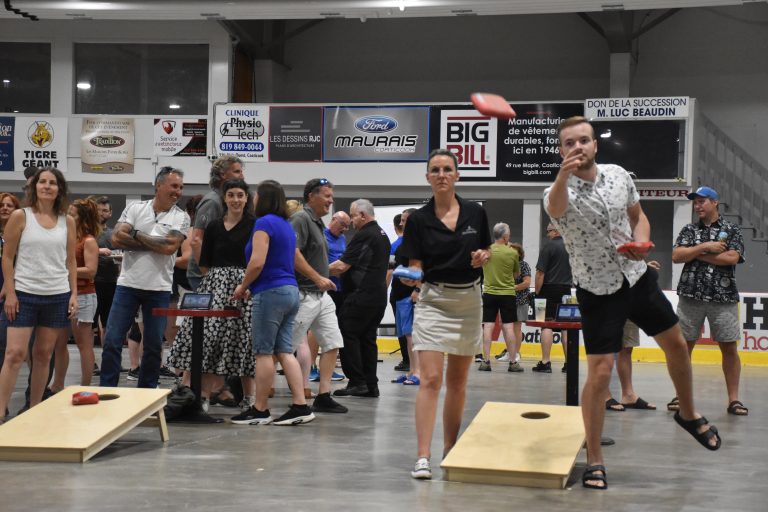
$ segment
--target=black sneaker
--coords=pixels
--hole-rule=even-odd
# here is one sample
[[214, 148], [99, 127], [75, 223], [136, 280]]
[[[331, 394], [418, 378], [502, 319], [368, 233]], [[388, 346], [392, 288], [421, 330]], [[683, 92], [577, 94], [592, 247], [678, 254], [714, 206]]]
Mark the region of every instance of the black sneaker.
[[166, 378], [177, 379], [178, 377], [171, 369], [164, 365], [160, 367], [159, 373], [159, 377], [162, 378]]
[[94, 376], [100, 376], [100, 370], [97, 364], [95, 362], [92, 374]]
[[547, 373], [552, 373], [551, 366], [551, 362], [544, 363], [541, 361], [539, 361], [536, 366], [532, 368], [532, 371], [536, 372]]
[[334, 396], [360, 398], [377, 398], [381, 395], [377, 386], [370, 388], [364, 384], [359, 386], [349, 387], [343, 389], [337, 390], [333, 393]]
[[405, 372], [409, 372], [410, 370], [410, 365], [403, 360], [401, 360], [394, 368], [395, 371]]
[[477, 362], [482, 362], [484, 361], [483, 356], [482, 354], [476, 354], [474, 357], [474, 361]]
[[288, 411], [274, 421], [274, 425], [285, 426], [291, 426], [314, 421], [315, 417], [308, 405], [300, 405], [292, 404]]
[[348, 408], [340, 404], [334, 400], [329, 393], [323, 393], [317, 395], [313, 402], [311, 409], [313, 412], [328, 413], [348, 413]]
[[230, 422], [234, 424], [245, 425], [265, 425], [271, 423], [273, 420], [268, 409], [264, 411], [260, 411], [252, 406], [237, 415], [230, 418]]
[[133, 369], [129, 369], [127, 373], [127, 380], [131, 380], [134, 381], [138, 380], [139, 376], [140, 367], [137, 367]]
[[567, 373], [567, 363], [564, 363], [564, 364], [561, 371], [563, 372], [561, 373]]
[[508, 357], [506, 360], [505, 357], [507, 354], [507, 350], [505, 347], [501, 353], [495, 356], [496, 361], [497, 360], [504, 361], [508, 360]]

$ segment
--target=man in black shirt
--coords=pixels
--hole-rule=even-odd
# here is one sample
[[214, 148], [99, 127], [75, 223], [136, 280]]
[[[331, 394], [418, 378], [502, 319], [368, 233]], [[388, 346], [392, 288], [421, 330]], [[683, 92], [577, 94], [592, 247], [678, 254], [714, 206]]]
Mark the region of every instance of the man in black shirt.
[[[547, 236], [551, 239], [543, 247], [536, 264], [535, 285], [536, 298], [546, 298], [546, 319], [550, 320], [555, 318], [558, 305], [562, 302], [563, 295], [570, 295], [573, 281], [568, 253], [565, 248], [562, 236], [551, 222], [547, 227]], [[541, 336], [542, 359], [532, 370], [536, 372], [551, 373], [551, 363], [550, 358], [553, 341], [553, 331], [549, 329], [542, 329]], [[564, 357], [567, 352], [567, 340], [565, 332], [561, 332], [561, 341]], [[566, 372], [565, 363], [561, 371]]]
[[331, 275], [343, 275], [342, 282], [344, 300], [340, 317], [340, 327], [344, 341], [344, 347], [341, 352], [342, 369], [349, 380], [347, 388], [335, 391], [333, 396], [354, 396], [375, 398], [379, 396], [376, 373], [378, 352], [376, 343], [378, 326], [384, 314], [387, 302], [386, 275], [389, 261], [390, 243], [386, 234], [376, 222], [372, 203], [364, 198], [351, 203], [350, 214], [352, 223], [357, 232], [340, 259], [329, 266]]

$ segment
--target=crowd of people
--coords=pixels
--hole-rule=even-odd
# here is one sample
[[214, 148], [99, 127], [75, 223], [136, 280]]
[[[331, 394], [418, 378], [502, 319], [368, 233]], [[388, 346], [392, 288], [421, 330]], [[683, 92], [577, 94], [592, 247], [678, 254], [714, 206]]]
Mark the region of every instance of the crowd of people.
[[[349, 212], [335, 211], [327, 227], [322, 219], [333, 211], [334, 185], [324, 177], [307, 181], [301, 201], [287, 200], [282, 186], [274, 180], [261, 181], [252, 193], [239, 158], [224, 155], [212, 164], [209, 193], [189, 200], [186, 211], [177, 205], [183, 193], [183, 170], [163, 166], [156, 175], [154, 198], [128, 204], [113, 229], [106, 226], [112, 212], [107, 197], [69, 201], [63, 173], [52, 167], [29, 170], [24, 207], [14, 194], [0, 193], [0, 221], [2, 300], [0, 411], [6, 410], [22, 364], [30, 363], [29, 407], [63, 388], [69, 359], [67, 341], [71, 330], [80, 355], [80, 383], [87, 386], [95, 373], [101, 386], [117, 387], [122, 369], [122, 347], [132, 327], [141, 326], [141, 343], [130, 344], [130, 374], [139, 387], [154, 388], [168, 370], [163, 364], [163, 340], [172, 344], [166, 362], [186, 385], [191, 381], [192, 321], [152, 315], [153, 308], [169, 308], [186, 292], [210, 293], [214, 309], [237, 309], [239, 316], [204, 319], [201, 398], [204, 409], [217, 402], [242, 408], [230, 421], [238, 425], [295, 425], [314, 421], [316, 413], [345, 414], [349, 409], [336, 398], [379, 398], [377, 333], [388, 302], [392, 308], [403, 360], [395, 369], [404, 373], [391, 382], [416, 387], [415, 408], [416, 460], [411, 477], [431, 479], [431, 448], [441, 390], [446, 385], [442, 408], [443, 457], [455, 446], [462, 423], [468, 376], [474, 359], [480, 372], [492, 371], [490, 347], [498, 317], [504, 338], [508, 372], [521, 372], [522, 323], [528, 319], [534, 296], [546, 299], [546, 317], [551, 319], [574, 285], [581, 310], [588, 371], [582, 398], [588, 461], [582, 484], [594, 489], [607, 489], [607, 475], [600, 445], [605, 410], [654, 409], [631, 388], [631, 352], [641, 328], [663, 348], [677, 396], [667, 405], [680, 425], [711, 451], [721, 446], [720, 434], [694, 409], [690, 356], [706, 317], [721, 349], [730, 414], [747, 415], [749, 409], [739, 400], [738, 311], [734, 267], [745, 259], [741, 232], [717, 214], [718, 193], [705, 186], [689, 195], [700, 221], [686, 226], [677, 239], [671, 259], [685, 265], [678, 289], [680, 303], [676, 313], [658, 287], [656, 261], [646, 264], [647, 250], [635, 248], [621, 254], [616, 248], [624, 243], [650, 241], [650, 229], [630, 174], [619, 166], [595, 164], [597, 142], [586, 118], [568, 118], [559, 128], [562, 165], [553, 184], [544, 191], [544, 207], [551, 220], [533, 272], [521, 244], [512, 242], [510, 226], [502, 221], [491, 227], [483, 207], [456, 194], [460, 166], [454, 153], [438, 148], [429, 155], [425, 177], [433, 195], [423, 207], [407, 209], [393, 219], [398, 238], [391, 244], [368, 199], [353, 200]], [[289, 386], [292, 405], [281, 416], [272, 417], [268, 403], [274, 393], [277, 363]], [[552, 329], [541, 332], [542, 358], [531, 370], [551, 374]], [[616, 353], [622, 387], [621, 402], [612, 399], [608, 387]], [[94, 358], [94, 327], [103, 347], [99, 366]], [[394, 267], [408, 267], [410, 278], [392, 278]], [[345, 379], [347, 385], [332, 392], [331, 381]], [[348, 241], [344, 233], [352, 226], [356, 234]], [[339, 358], [344, 375], [335, 372]], [[309, 382], [318, 382], [315, 395]]]

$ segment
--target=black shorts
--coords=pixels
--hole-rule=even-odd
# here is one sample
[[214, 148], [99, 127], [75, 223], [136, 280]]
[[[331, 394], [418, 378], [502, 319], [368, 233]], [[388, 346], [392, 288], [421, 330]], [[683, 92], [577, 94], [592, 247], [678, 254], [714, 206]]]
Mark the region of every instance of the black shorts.
[[499, 313], [503, 324], [513, 323], [517, 321], [517, 308], [516, 297], [513, 295], [495, 295], [483, 293], [482, 298], [482, 323], [495, 323], [498, 312]]
[[571, 285], [549, 284], [544, 284], [535, 298], [546, 299], [546, 307], [545, 320], [555, 320], [557, 313], [557, 306], [562, 303], [562, 297], [565, 295], [571, 296]]
[[96, 281], [95, 285], [97, 297], [97, 305], [96, 314], [94, 319], [94, 323], [100, 322], [105, 329], [116, 289], [117, 283], [115, 282], [106, 282]]
[[648, 267], [647, 271], [631, 289], [625, 278], [622, 288], [611, 295], [597, 295], [577, 287], [577, 297], [582, 316], [582, 330], [586, 354], [607, 354], [619, 352], [623, 347], [623, 330], [627, 319], [631, 320], [649, 336], [654, 336], [678, 324], [678, 318], [669, 302], [658, 285], [658, 274], [655, 269]]

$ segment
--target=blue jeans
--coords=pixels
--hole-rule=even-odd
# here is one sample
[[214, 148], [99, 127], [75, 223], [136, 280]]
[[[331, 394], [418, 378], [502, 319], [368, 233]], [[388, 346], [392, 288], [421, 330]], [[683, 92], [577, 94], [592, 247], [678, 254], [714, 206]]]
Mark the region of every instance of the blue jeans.
[[294, 349], [292, 345], [293, 332], [295, 319], [299, 309], [299, 292], [296, 286], [286, 285], [268, 289], [253, 295], [252, 318], [253, 353], [260, 354], [292, 353]]
[[161, 363], [162, 339], [166, 324], [166, 317], [153, 315], [152, 308], [168, 308], [171, 292], [144, 290], [117, 285], [105, 332], [105, 338], [103, 344], [100, 385], [115, 388], [118, 384], [121, 366], [121, 353], [125, 339], [137, 313], [138, 307], [142, 308], [144, 329], [143, 338], [143, 351], [138, 380], [138, 388], [157, 388]]

